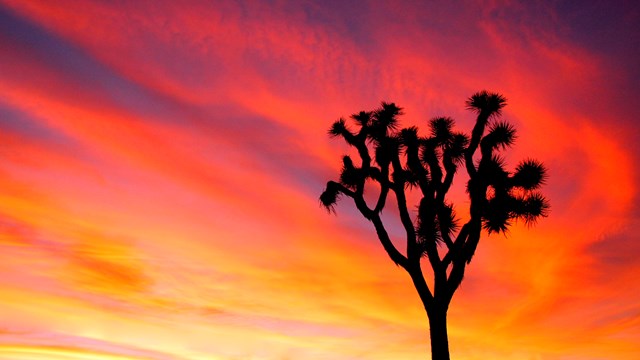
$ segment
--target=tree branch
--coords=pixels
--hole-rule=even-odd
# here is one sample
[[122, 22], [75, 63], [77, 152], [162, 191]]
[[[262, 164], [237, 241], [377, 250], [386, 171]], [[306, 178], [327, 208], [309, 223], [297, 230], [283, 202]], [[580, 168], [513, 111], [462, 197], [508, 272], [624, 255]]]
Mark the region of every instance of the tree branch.
[[450, 250], [453, 248], [454, 244], [448, 232], [440, 230], [443, 241], [446, 245], [449, 250]]
[[433, 307], [434, 296], [430, 290], [424, 278], [419, 261], [407, 269], [407, 270], [426, 310], [429, 313], [431, 310], [432, 305]]
[[373, 211], [375, 213], [380, 213], [384, 207], [385, 205], [389, 190], [389, 186], [381, 184], [381, 188], [378, 200], [375, 207]]
[[392, 159], [392, 164], [394, 171], [394, 187], [391, 188], [395, 194], [401, 222], [406, 231], [407, 251], [407, 257], [410, 259], [419, 261], [420, 255], [418, 254], [415, 227], [408, 210], [405, 189], [405, 178], [403, 174], [403, 169], [398, 154], [395, 154]]
[[407, 267], [407, 258], [399, 252], [393, 244], [379, 216], [378, 212], [375, 212], [368, 208], [364, 199], [361, 194], [350, 190], [341, 184], [335, 183], [339, 190], [341, 192], [354, 200], [356, 206], [363, 216], [374, 224], [379, 240], [389, 256], [394, 263], [406, 269]]
[[[390, 187], [394, 186], [392, 182], [389, 179], [389, 171], [388, 167], [383, 167], [381, 171], [375, 176], [371, 177], [380, 184], [380, 193], [375, 207], [373, 211], [376, 213], [380, 213], [385, 205], [389, 190]], [[374, 167], [373, 169], [378, 169]]]
[[449, 153], [445, 151], [443, 155], [443, 163], [445, 170], [445, 176], [441, 186], [437, 194], [436, 199], [437, 203], [441, 203], [444, 204], [445, 196], [449, 190], [452, 184], [457, 168], [451, 157]]
[[430, 187], [431, 191], [429, 193], [432, 197], [440, 188], [442, 184], [442, 170], [439, 163], [435, 148], [431, 149], [426, 148], [422, 151], [424, 151], [424, 156], [430, 171], [431, 176]]
[[468, 237], [463, 246], [462, 256], [461, 257], [467, 264], [470, 263], [471, 259], [474, 254], [476, 249], [479, 242], [480, 237], [482, 228], [481, 225], [481, 220], [477, 219], [472, 222], [470, 226], [469, 231]]
[[389, 237], [387, 232], [378, 214], [374, 214], [370, 219], [373, 224], [375, 228], [379, 239], [383, 247], [391, 259], [396, 265], [400, 266], [405, 269], [409, 268], [408, 267], [408, 261], [406, 257], [399, 252], [393, 244]]
[[362, 163], [361, 168], [365, 170], [369, 169], [371, 162], [371, 157], [368, 149], [366, 145], [366, 130], [363, 126], [357, 136], [354, 137], [354, 145], [358, 151], [360, 158], [361, 156]]
[[471, 220], [465, 224], [457, 235], [454, 248], [447, 253], [443, 259], [444, 268], [448, 267], [450, 263], [454, 263], [447, 282], [445, 298], [448, 306], [448, 304], [462, 281], [467, 263], [465, 260], [463, 249], [469, 236], [471, 230], [473, 226], [472, 220]]
[[485, 126], [488, 120], [488, 116], [481, 111], [478, 116], [474, 127], [472, 131], [472, 136], [468, 147], [465, 152], [465, 163], [467, 171], [470, 177], [474, 177], [477, 171], [473, 162], [473, 158], [474, 154], [480, 143], [481, 138], [484, 132]]
[[407, 146], [407, 164], [409, 168], [418, 178], [418, 182], [423, 196], [427, 196], [429, 193], [429, 185], [428, 172], [422, 164], [420, 160], [418, 152], [419, 148], [416, 146]]
[[343, 185], [337, 182], [330, 181], [337, 187], [340, 192], [349, 197], [354, 198], [356, 194], [354, 192]]
[[[443, 163], [445, 170], [445, 177], [437, 193], [435, 202], [438, 207], [437, 212], [439, 218], [442, 219], [447, 215], [444, 213], [445, 205], [445, 197], [451, 186], [456, 172], [456, 167], [450, 155], [446, 151], [443, 155]], [[441, 235], [445, 243], [450, 250], [453, 246], [453, 242], [450, 237], [446, 230], [440, 229]]]

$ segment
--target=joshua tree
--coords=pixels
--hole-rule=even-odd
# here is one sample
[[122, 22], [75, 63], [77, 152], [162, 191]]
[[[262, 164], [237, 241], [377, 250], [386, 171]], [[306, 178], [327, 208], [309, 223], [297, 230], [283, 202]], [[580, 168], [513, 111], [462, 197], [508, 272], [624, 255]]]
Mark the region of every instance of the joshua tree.
[[[408, 273], [424, 306], [429, 319], [432, 360], [450, 359], [446, 321], [447, 313], [453, 295], [460, 285], [466, 269], [474, 254], [483, 229], [490, 233], [506, 232], [514, 221], [521, 220], [529, 226], [548, 214], [549, 203], [538, 190], [546, 178], [546, 170], [542, 163], [531, 159], [520, 162], [512, 172], [506, 170], [505, 161], [499, 154], [515, 142], [515, 128], [508, 123], [498, 120], [507, 101], [502, 95], [483, 91], [472, 95], [466, 102], [467, 108], [478, 115], [470, 135], [455, 131], [453, 118], [442, 117], [429, 120], [429, 136], [419, 136], [417, 127], [399, 128], [398, 117], [403, 110], [392, 103], [383, 102], [381, 108], [368, 112], [363, 111], [351, 116], [357, 128], [351, 130], [343, 118], [336, 121], [329, 130], [330, 136], [343, 138], [349, 145], [355, 148], [361, 161], [358, 167], [350, 156], [344, 156], [339, 182], [329, 181], [320, 198], [321, 204], [331, 212], [342, 195], [352, 199], [360, 213], [373, 224], [379, 240], [391, 260]], [[399, 217], [406, 233], [406, 253], [399, 251], [392, 241], [380, 217], [390, 193], [395, 196]], [[446, 197], [459, 167], [464, 167], [468, 176], [466, 189], [470, 202], [469, 213], [464, 223], [456, 216], [453, 206]], [[407, 202], [408, 191], [413, 188], [419, 189], [420, 198], [416, 212], [409, 208]], [[420, 264], [425, 256], [433, 274], [433, 290], [427, 283]], [[379, 191], [367, 203], [364, 194], [366, 181], [375, 182]]]

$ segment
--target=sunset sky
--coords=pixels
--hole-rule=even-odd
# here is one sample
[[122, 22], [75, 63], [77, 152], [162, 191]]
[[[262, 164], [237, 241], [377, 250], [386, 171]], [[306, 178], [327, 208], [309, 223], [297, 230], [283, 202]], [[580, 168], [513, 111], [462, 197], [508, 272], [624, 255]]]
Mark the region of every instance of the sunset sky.
[[[479, 89], [501, 92], [509, 99], [503, 117], [518, 128], [518, 141], [507, 159], [512, 166], [522, 158], [536, 157], [550, 168], [545, 192], [552, 205], [550, 216], [531, 228], [519, 223], [505, 236], [484, 237], [448, 313], [452, 359], [525, 359], [530, 360], [637, 359], [640, 351], [640, 211], [637, 186], [640, 182], [640, 8], [635, 1], [463, 1], [459, 2], [381, 1], [146, 1], [0, 0], [0, 360], [32, 360], [395, 359], [425, 359], [429, 354], [427, 318], [408, 276], [388, 259], [371, 226], [346, 199], [337, 206], [337, 216], [322, 210], [317, 199], [328, 179], [336, 179], [347, 145], [327, 137], [327, 129], [335, 119], [391, 101], [405, 108], [402, 124], [424, 126], [434, 116], [454, 116], [459, 130], [470, 131], [474, 118], [463, 102]], [[400, 242], [401, 228], [391, 223], [389, 232]]]

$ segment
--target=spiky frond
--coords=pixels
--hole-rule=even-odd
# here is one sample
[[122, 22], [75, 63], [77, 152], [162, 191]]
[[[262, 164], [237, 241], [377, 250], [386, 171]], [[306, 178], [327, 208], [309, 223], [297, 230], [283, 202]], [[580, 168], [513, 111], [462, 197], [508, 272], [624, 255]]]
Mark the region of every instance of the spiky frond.
[[481, 141], [481, 147], [484, 149], [504, 149], [511, 146], [514, 142], [516, 138], [516, 131], [514, 127], [510, 124], [506, 122], [498, 122], [491, 125], [488, 132]]
[[343, 167], [341, 171], [340, 178], [340, 183], [351, 189], [355, 188], [359, 184], [364, 180], [364, 175], [361, 169], [354, 166], [352, 161], [349, 156], [343, 156]]
[[460, 164], [464, 159], [464, 152], [469, 143], [469, 138], [463, 133], [457, 132], [453, 132], [451, 139], [445, 150], [451, 158], [454, 163]]
[[452, 136], [452, 129], [454, 125], [454, 119], [447, 117], [438, 117], [430, 120], [429, 124], [431, 132], [432, 137], [436, 139], [439, 144], [443, 144], [449, 142]]
[[399, 183], [403, 181], [407, 187], [412, 188], [419, 184], [419, 176], [412, 171], [408, 168], [402, 168], [404, 169], [395, 170], [392, 174], [392, 181], [395, 183]]
[[399, 140], [401, 144], [407, 147], [416, 147], [419, 145], [418, 134], [418, 128], [414, 126], [402, 129], [399, 134]]
[[374, 151], [376, 163], [381, 167], [385, 167], [389, 165], [393, 157], [399, 155], [400, 147], [399, 140], [395, 137], [385, 137], [380, 138], [378, 142], [374, 146]]
[[536, 189], [545, 184], [547, 176], [546, 167], [539, 161], [532, 159], [527, 159], [518, 164], [512, 177], [511, 176], [511, 181], [514, 186], [520, 187], [526, 190], [531, 190]]
[[512, 215], [511, 217], [512, 198], [508, 195], [498, 191], [491, 199], [487, 201], [486, 207], [483, 216], [483, 227], [490, 233], [497, 233], [502, 232], [505, 234], [511, 224]]
[[483, 114], [488, 117], [501, 114], [501, 111], [507, 103], [507, 99], [502, 95], [498, 93], [491, 93], [484, 90], [474, 94], [466, 101], [467, 109], [475, 112], [479, 114]]
[[541, 217], [547, 217], [550, 209], [549, 201], [539, 192], [532, 192], [526, 196], [517, 198], [512, 210], [514, 217], [516, 217], [524, 220], [526, 225], [533, 225]]
[[381, 102], [381, 107], [375, 113], [375, 119], [379, 122], [385, 125], [391, 129], [396, 129], [398, 125], [398, 121], [397, 117], [403, 114], [403, 109], [399, 107], [394, 103]]
[[334, 137], [342, 137], [348, 144], [353, 145], [355, 141], [355, 136], [350, 130], [346, 124], [345, 118], [340, 118], [334, 122], [328, 131], [329, 136], [333, 138]]
[[439, 158], [440, 154], [438, 150], [438, 146], [437, 141], [433, 138], [430, 138], [421, 140], [421, 150], [420, 155], [421, 159], [424, 163], [428, 163], [429, 159], [433, 157]]
[[336, 137], [341, 136], [346, 132], [348, 131], [345, 119], [341, 118], [340, 118], [333, 123], [328, 131], [328, 134], [332, 137]]
[[416, 228], [416, 233], [420, 241], [424, 243], [425, 242], [442, 241], [442, 238], [437, 227], [436, 213], [433, 207], [428, 204], [427, 200], [423, 198], [419, 205], [417, 221]]
[[405, 177], [406, 184], [409, 188], [413, 188], [419, 185], [420, 179], [420, 177], [412, 171], [411, 170], [407, 168], [404, 173]]
[[487, 184], [492, 185], [497, 188], [501, 188], [506, 187], [507, 182], [509, 173], [505, 169], [506, 163], [503, 157], [498, 155], [494, 154], [491, 158], [482, 160], [479, 167], [479, 171], [482, 175]]
[[367, 127], [371, 124], [372, 116], [373, 113], [371, 112], [360, 111], [359, 113], [353, 114], [351, 116], [352, 119], [358, 124], [362, 127]]
[[483, 227], [489, 234], [494, 233], [507, 233], [508, 229], [511, 224], [510, 218], [503, 213], [492, 213], [485, 217], [483, 223]]
[[373, 112], [368, 134], [370, 140], [374, 142], [378, 142], [383, 138], [398, 129], [398, 116], [402, 114], [402, 109], [398, 107], [393, 103], [382, 102], [381, 107]]
[[459, 220], [456, 215], [453, 205], [449, 203], [445, 203], [443, 208], [437, 217], [437, 221], [440, 232], [447, 234], [451, 234], [459, 230]]
[[337, 183], [332, 181], [328, 181], [325, 189], [321, 194], [319, 199], [322, 206], [329, 212], [335, 212], [335, 206], [341, 195], [340, 188]]

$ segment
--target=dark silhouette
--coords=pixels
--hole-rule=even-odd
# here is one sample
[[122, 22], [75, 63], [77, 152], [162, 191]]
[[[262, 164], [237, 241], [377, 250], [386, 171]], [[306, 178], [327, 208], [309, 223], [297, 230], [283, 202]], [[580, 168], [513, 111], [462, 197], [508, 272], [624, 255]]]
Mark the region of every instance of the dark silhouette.
[[[453, 294], [458, 288], [479, 242], [483, 228], [490, 233], [506, 232], [512, 223], [520, 219], [529, 225], [548, 214], [549, 203], [537, 189], [546, 181], [546, 170], [542, 163], [531, 159], [520, 162], [512, 173], [505, 169], [505, 160], [498, 154], [512, 145], [515, 139], [515, 128], [508, 123], [498, 120], [507, 101], [502, 95], [483, 91], [475, 94], [466, 101], [467, 108], [477, 114], [477, 120], [470, 136], [453, 130], [454, 120], [446, 117], [434, 118], [429, 123], [430, 136], [420, 136], [416, 127], [399, 129], [398, 117], [402, 109], [391, 103], [383, 102], [381, 107], [371, 112], [361, 112], [351, 116], [357, 126], [357, 130], [351, 130], [344, 119], [337, 120], [328, 131], [331, 137], [341, 137], [357, 151], [362, 163], [358, 167], [349, 156], [344, 156], [339, 182], [329, 181], [319, 199], [330, 212], [342, 195], [352, 198], [359, 212], [373, 224], [380, 242], [393, 262], [407, 271], [419, 295], [429, 318], [432, 360], [448, 360], [449, 354], [446, 316]], [[462, 226], [446, 196], [458, 168], [463, 166], [468, 175], [467, 192], [470, 201], [469, 218]], [[397, 201], [399, 218], [406, 232], [406, 255], [399, 251], [391, 240], [380, 215], [391, 192]], [[417, 207], [417, 217], [413, 217], [407, 205], [408, 189], [419, 188], [421, 198]], [[366, 181], [373, 181], [380, 187], [376, 202], [370, 206], [365, 200], [364, 193]], [[433, 289], [429, 288], [421, 268], [422, 257], [427, 258], [433, 272]]]

